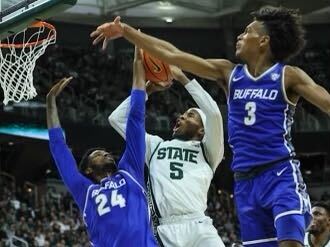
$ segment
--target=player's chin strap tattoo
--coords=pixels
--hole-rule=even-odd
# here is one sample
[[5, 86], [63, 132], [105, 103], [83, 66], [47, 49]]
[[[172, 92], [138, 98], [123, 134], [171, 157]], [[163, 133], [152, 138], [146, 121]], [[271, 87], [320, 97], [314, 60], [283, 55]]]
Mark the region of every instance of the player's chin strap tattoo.
[[164, 246], [158, 233], [157, 228], [158, 227], [160, 223], [159, 222], [160, 215], [155, 199], [153, 194], [150, 176], [149, 169], [147, 165], [145, 165], [145, 182], [147, 189], [147, 198], [151, 215], [152, 225], [153, 233], [155, 238], [156, 238], [158, 245], [158, 246], [163, 247], [165, 247]]

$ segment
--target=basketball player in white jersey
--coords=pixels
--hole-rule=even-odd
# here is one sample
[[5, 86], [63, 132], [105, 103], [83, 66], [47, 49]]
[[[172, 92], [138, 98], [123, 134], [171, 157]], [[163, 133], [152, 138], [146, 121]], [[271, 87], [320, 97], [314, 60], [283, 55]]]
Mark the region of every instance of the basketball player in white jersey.
[[[189, 92], [200, 108], [190, 108], [178, 118], [174, 127], [172, 140], [164, 140], [158, 136], [146, 134], [146, 155], [145, 160], [149, 170], [150, 179], [148, 183], [150, 192], [151, 210], [155, 210], [153, 220], [156, 228], [155, 233], [160, 246], [183, 247], [218, 247], [224, 245], [212, 223], [211, 219], [204, 214], [207, 207], [207, 194], [211, 180], [217, 167], [222, 159], [224, 151], [223, 136], [223, 125], [221, 113], [216, 103], [211, 97], [199, 84], [196, 80], [189, 80], [177, 67], [171, 67], [172, 74]], [[109, 122], [120, 135], [125, 138], [127, 115], [130, 100], [128, 97], [109, 117]], [[152, 83], [148, 88], [149, 94]], [[158, 87], [153, 84], [153, 88]]]
[[330, 247], [330, 202], [325, 202], [319, 201], [321, 202], [315, 202], [312, 208], [312, 213], [313, 217], [311, 223], [305, 236], [305, 247]]

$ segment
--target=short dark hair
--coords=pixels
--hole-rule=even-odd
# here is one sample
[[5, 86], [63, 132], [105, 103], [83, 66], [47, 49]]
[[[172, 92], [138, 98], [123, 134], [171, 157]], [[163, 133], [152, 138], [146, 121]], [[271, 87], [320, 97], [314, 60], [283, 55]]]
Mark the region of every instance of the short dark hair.
[[298, 54], [304, 47], [306, 43], [304, 36], [305, 32], [301, 22], [301, 17], [298, 10], [294, 9], [290, 9], [283, 7], [264, 6], [258, 10], [251, 13], [255, 20], [262, 22], [265, 27], [267, 32], [270, 37], [270, 46], [274, 61], [284, 62], [288, 60]]
[[89, 178], [91, 178], [90, 176], [85, 173], [85, 171], [87, 168], [89, 164], [89, 155], [94, 152], [94, 151], [99, 150], [105, 151], [105, 148], [97, 147], [93, 147], [95, 148], [91, 148], [86, 151], [82, 157], [80, 162], [78, 166], [79, 169], [81, 173], [85, 176]]
[[320, 207], [325, 209], [329, 217], [330, 217], [330, 201], [318, 201], [313, 203], [313, 207]]

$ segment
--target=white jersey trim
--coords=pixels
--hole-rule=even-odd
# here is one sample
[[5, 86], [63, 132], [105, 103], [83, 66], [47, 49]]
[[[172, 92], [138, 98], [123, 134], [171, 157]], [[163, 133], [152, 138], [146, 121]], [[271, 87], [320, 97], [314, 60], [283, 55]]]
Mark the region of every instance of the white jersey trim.
[[299, 210], [289, 210], [291, 211], [287, 211], [279, 214], [275, 217], [274, 222], [274, 226], [275, 224], [275, 222], [280, 218], [284, 216], [295, 214], [300, 214], [300, 216], [302, 212]]
[[276, 222], [279, 218], [280, 218], [284, 216], [295, 214], [297, 214], [301, 215], [303, 212], [303, 199], [301, 195], [298, 191], [299, 184], [298, 182], [296, 168], [293, 162], [293, 160], [290, 160], [290, 162], [292, 169], [292, 173], [296, 187], [295, 190], [296, 193], [299, 198], [300, 204], [300, 209], [298, 210], [292, 210], [284, 212], [281, 213], [276, 216], [274, 220], [274, 226]]
[[248, 72], [247, 66], [248, 65], [244, 64], [244, 69], [245, 73], [248, 77], [254, 81], [256, 81], [263, 77], [264, 76], [276, 67], [279, 63], [275, 63], [274, 65], [269, 68], [260, 75], [257, 77], [252, 76], [249, 71]]
[[297, 172], [295, 164], [294, 165], [293, 160], [290, 160], [290, 163], [293, 170], [293, 175], [296, 186], [296, 187], [295, 191], [299, 198], [300, 204], [300, 214], [302, 214], [303, 210], [303, 200], [302, 196], [299, 192], [299, 184], [297, 176]]
[[249, 241], [243, 242], [243, 245], [249, 245], [263, 243], [277, 241], [277, 237], [273, 238], [261, 239]]
[[287, 126], [288, 116], [288, 111], [290, 111], [289, 106], [287, 103], [285, 110], [284, 108], [284, 114], [283, 112], [284, 116], [283, 126], [285, 133], [284, 131], [283, 138], [284, 146], [287, 148], [289, 156], [290, 155], [294, 152], [294, 149], [291, 149], [291, 148], [286, 138], [287, 135], [289, 134]]
[[285, 65], [282, 70], [281, 86], [284, 99], [287, 103], [291, 105], [296, 107], [297, 104], [296, 104], [289, 100], [286, 93], [285, 84], [285, 70], [287, 66]]

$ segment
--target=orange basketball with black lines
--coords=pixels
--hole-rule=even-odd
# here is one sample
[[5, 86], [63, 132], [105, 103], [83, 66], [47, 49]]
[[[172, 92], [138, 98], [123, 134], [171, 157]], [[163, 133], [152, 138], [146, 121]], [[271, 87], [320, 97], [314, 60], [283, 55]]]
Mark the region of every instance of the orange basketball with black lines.
[[143, 57], [143, 62], [145, 70], [145, 75], [147, 80], [149, 80], [154, 83], [163, 82], [167, 82], [171, 83], [173, 79], [170, 69], [169, 65], [156, 58], [151, 56], [151, 55], [144, 51], [142, 51]]

